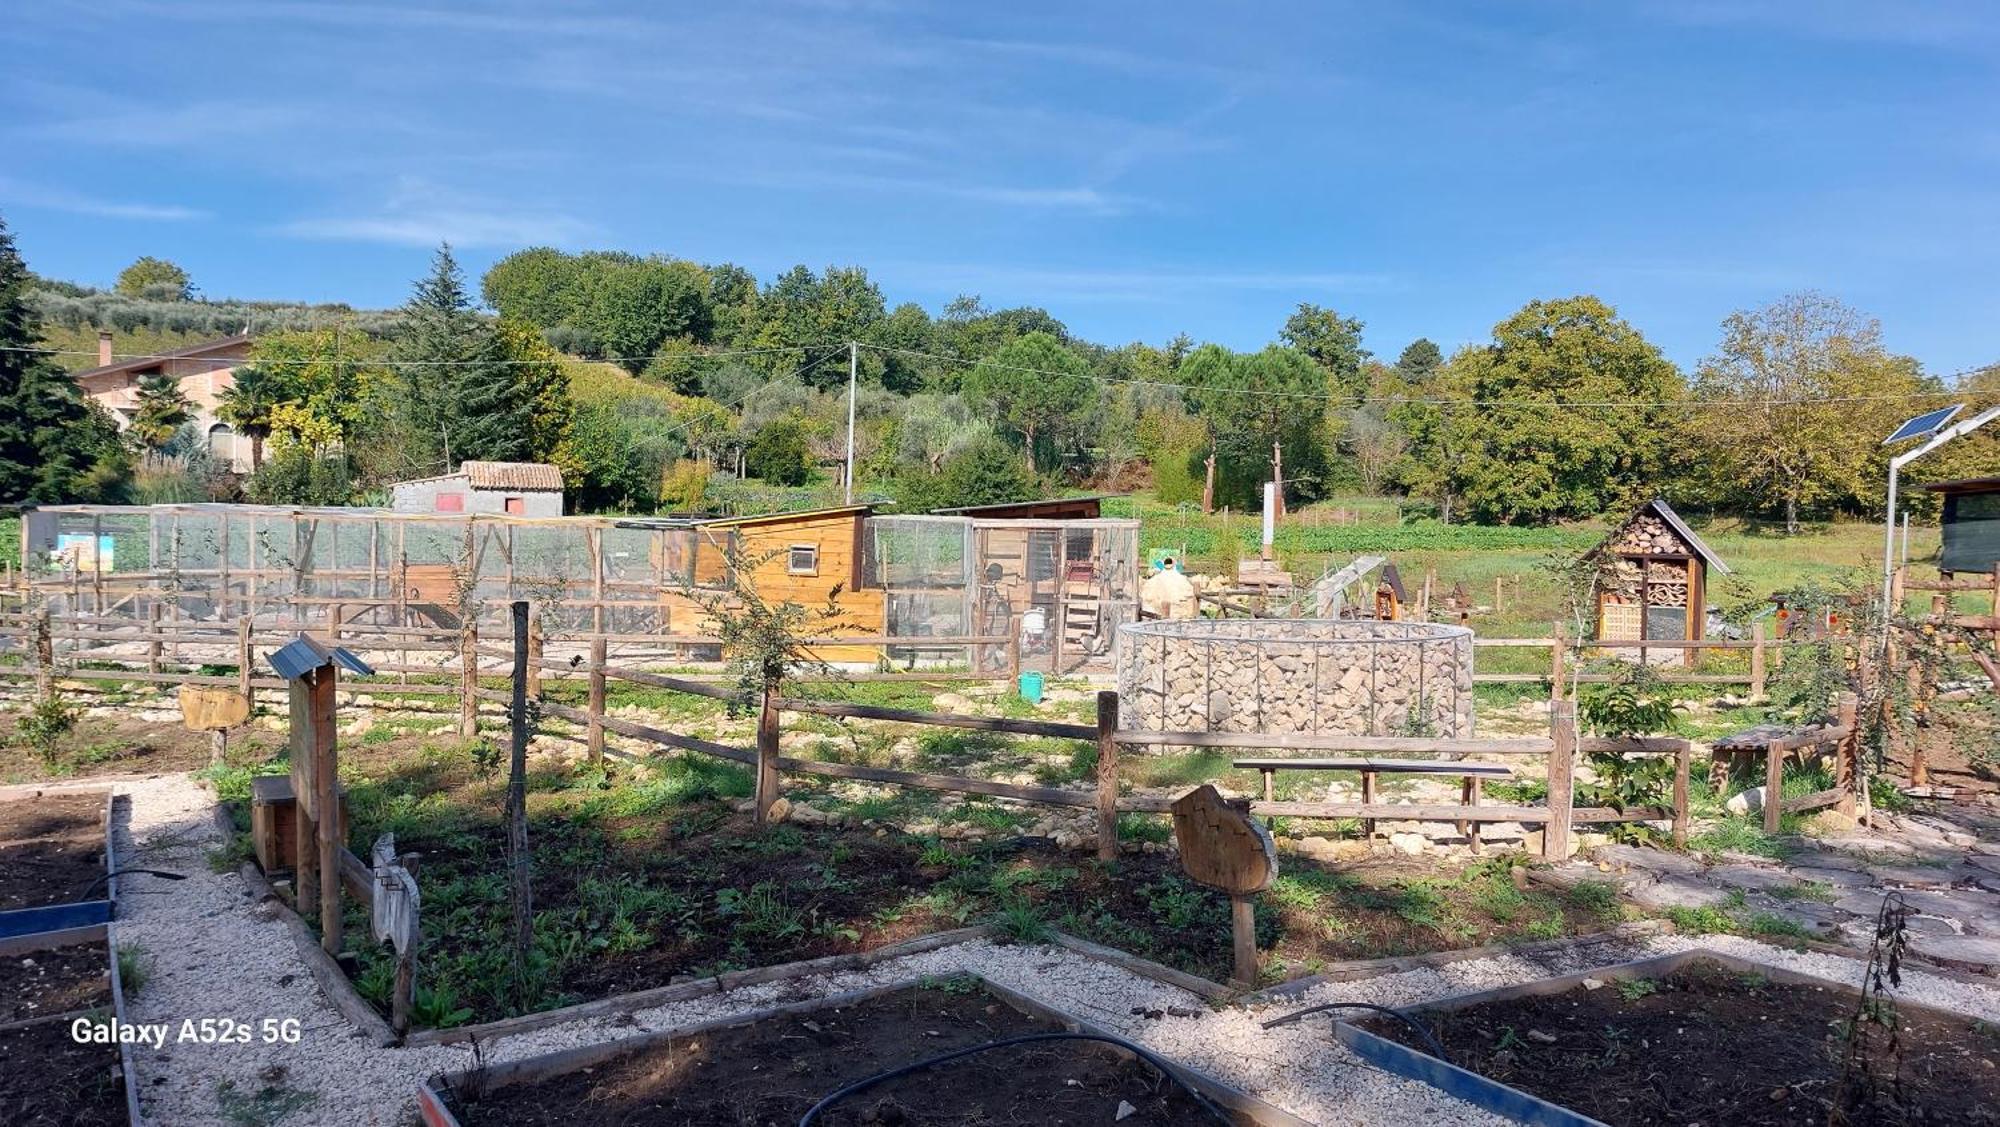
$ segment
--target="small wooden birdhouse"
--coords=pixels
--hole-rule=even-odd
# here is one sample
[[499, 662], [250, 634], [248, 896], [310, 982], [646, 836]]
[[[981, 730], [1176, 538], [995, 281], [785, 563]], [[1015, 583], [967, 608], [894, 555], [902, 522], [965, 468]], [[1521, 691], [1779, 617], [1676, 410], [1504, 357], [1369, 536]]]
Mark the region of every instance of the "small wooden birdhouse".
[[[1726, 576], [1731, 570], [1662, 499], [1647, 502], [1586, 556], [1599, 564], [1596, 639], [1628, 641], [1646, 640], [1699, 641], [1705, 637], [1707, 577], [1710, 571]], [[1681, 664], [1688, 651], [1673, 649], [1647, 655], [1660, 663]]]

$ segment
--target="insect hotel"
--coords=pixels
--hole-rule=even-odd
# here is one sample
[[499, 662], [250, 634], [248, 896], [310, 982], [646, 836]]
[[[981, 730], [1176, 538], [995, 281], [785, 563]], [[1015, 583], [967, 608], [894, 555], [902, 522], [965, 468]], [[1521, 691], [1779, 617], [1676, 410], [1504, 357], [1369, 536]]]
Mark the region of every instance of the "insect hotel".
[[[1646, 503], [1586, 556], [1599, 564], [1596, 640], [1604, 641], [1701, 641], [1705, 635], [1707, 578], [1710, 571], [1726, 576], [1731, 570], [1686, 524], [1664, 500], [1655, 499]], [[1672, 647], [1664, 652], [1641, 652], [1641, 656], [1661, 664], [1683, 664], [1689, 651]]]

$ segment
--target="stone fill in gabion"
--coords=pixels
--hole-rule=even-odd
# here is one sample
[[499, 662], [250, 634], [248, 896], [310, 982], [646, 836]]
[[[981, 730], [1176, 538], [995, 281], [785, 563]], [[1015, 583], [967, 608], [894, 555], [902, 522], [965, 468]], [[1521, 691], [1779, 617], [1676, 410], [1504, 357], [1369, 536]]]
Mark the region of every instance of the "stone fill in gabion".
[[1318, 619], [1197, 619], [1138, 623], [1120, 627], [1121, 726], [1139, 730], [1333, 734], [1467, 738], [1473, 730], [1473, 644], [1469, 628], [1427, 623]]

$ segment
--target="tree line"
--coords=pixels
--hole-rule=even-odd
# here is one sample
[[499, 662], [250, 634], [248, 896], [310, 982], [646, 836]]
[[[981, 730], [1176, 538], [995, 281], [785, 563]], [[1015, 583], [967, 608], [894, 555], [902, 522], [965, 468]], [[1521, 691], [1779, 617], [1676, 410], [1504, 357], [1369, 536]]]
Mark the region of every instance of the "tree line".
[[[1587, 295], [1532, 301], [1494, 327], [1490, 339], [1446, 353], [1421, 338], [1386, 360], [1366, 349], [1359, 317], [1301, 303], [1263, 348], [1245, 352], [1189, 339], [1108, 346], [1081, 339], [1044, 308], [992, 309], [968, 295], [932, 314], [913, 302], [892, 306], [861, 267], [794, 268], [763, 284], [744, 267], [657, 256], [531, 248], [501, 259], [472, 288], [446, 247], [400, 309], [315, 320], [328, 309], [266, 305], [270, 324], [219, 411], [256, 449], [247, 481], [206, 466], [176, 388], [162, 379], [141, 389], [139, 413], [122, 437], [78, 400], [65, 458], [30, 460], [0, 478], [7, 499], [243, 497], [272, 503], [331, 504], [380, 499], [388, 482], [438, 472], [469, 458], [552, 461], [563, 468], [574, 510], [683, 511], [838, 486], [850, 363], [856, 375], [857, 491], [914, 509], [1015, 499], [1069, 486], [1151, 491], [1168, 503], [1249, 508], [1275, 473], [1292, 505], [1353, 491], [1404, 496], [1410, 514], [1450, 522], [1539, 524], [1598, 515], [1655, 495], [1698, 510], [1800, 521], [1878, 509], [1889, 427], [1947, 395], [2000, 398], [1992, 370], [1950, 383], [1886, 348], [1876, 321], [1821, 293], [1795, 294], [1727, 318], [1713, 354], [1685, 373], [1603, 300]], [[56, 300], [200, 305], [189, 278], [171, 263], [141, 259], [108, 295], [33, 278], [7, 241], [3, 343], [43, 341]], [[71, 400], [47, 357], [6, 353], [7, 395]], [[1982, 437], [1922, 464], [1933, 477], [1991, 468], [2000, 444]]]

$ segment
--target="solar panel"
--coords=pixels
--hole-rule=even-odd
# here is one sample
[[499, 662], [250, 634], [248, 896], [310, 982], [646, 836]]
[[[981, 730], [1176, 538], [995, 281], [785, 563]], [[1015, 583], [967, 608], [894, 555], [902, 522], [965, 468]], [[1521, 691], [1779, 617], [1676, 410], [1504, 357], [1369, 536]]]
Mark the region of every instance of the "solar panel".
[[1940, 429], [1965, 407], [1963, 403], [1923, 414], [1910, 419], [1904, 423], [1884, 441], [1885, 445], [1905, 440], [1929, 436]]

